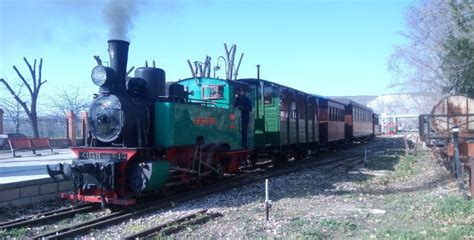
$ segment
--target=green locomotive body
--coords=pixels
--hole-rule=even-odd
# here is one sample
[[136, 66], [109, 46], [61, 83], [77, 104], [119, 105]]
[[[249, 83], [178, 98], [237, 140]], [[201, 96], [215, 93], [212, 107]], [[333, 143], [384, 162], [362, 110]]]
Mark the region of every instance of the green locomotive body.
[[190, 104], [163, 102], [155, 103], [155, 118], [157, 122], [154, 135], [156, 144], [167, 148], [177, 146], [196, 144], [197, 138], [202, 137], [206, 142], [223, 143], [228, 143], [231, 149], [240, 149], [241, 138], [240, 114], [237, 108], [220, 108]]

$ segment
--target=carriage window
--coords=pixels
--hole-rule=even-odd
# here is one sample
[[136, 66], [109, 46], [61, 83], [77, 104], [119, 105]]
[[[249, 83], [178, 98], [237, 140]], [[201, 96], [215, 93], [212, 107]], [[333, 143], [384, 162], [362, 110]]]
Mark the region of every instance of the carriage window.
[[291, 113], [290, 118], [295, 119], [297, 118], [296, 106], [296, 102], [291, 102]]
[[264, 103], [267, 104], [272, 104], [273, 98], [273, 88], [271, 87], [264, 87]]
[[316, 121], [320, 120], [319, 119], [318, 107], [316, 107], [314, 114], [314, 120]]
[[224, 85], [209, 85], [207, 86], [203, 86], [202, 89], [202, 99], [223, 99], [224, 97]]

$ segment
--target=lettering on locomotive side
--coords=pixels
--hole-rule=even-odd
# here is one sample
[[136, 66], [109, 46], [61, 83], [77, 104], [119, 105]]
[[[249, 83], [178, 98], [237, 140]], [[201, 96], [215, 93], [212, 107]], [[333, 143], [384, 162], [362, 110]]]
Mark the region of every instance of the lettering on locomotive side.
[[194, 124], [197, 125], [215, 125], [217, 121], [216, 122], [216, 118], [206, 117], [196, 117], [194, 120]]
[[79, 159], [105, 159], [122, 160], [126, 160], [127, 158], [127, 154], [118, 152], [119, 153], [113, 153], [95, 152], [79, 152]]

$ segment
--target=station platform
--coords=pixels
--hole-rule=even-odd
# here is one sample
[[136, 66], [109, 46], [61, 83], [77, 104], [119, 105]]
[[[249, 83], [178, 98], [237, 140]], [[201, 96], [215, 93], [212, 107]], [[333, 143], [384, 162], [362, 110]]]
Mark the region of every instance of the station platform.
[[17, 152], [22, 157], [17, 157], [13, 158], [11, 151], [0, 151], [0, 206], [16, 205], [16, 206], [35, 203], [41, 201], [58, 197], [60, 192], [66, 190], [71, 189], [72, 185], [70, 181], [55, 182], [47, 175], [46, 165], [53, 165], [64, 162], [71, 162], [76, 157], [71, 150], [67, 149], [54, 149], [54, 154], [49, 150], [36, 151], [42, 155], [38, 156], [29, 151]]
[[75, 157], [70, 149], [53, 149], [58, 154], [52, 154], [50, 150], [37, 151], [37, 153], [41, 153], [41, 156], [34, 155], [31, 151], [19, 152], [20, 157], [12, 158], [12, 155], [10, 151], [0, 151], [0, 185], [4, 184], [44, 178], [49, 178], [46, 169], [46, 165], [50, 164], [53, 165], [63, 162], [71, 162]]

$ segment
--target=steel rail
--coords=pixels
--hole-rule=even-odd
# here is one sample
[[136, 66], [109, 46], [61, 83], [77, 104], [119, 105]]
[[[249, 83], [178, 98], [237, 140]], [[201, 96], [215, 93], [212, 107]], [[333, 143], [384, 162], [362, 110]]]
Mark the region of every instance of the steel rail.
[[42, 222], [56, 220], [60, 220], [69, 217], [75, 216], [76, 214], [90, 212], [97, 210], [99, 207], [98, 205], [90, 204], [83, 204], [85, 205], [76, 206], [55, 210], [37, 214], [23, 218], [1, 223], [0, 226], [0, 230], [4, 229], [5, 230], [22, 227], [29, 226]]
[[127, 240], [130, 240], [144, 238], [148, 238], [152, 236], [159, 231], [174, 224], [182, 223], [183, 222], [197, 217], [198, 215], [203, 214], [207, 212], [207, 209], [203, 209], [205, 210], [201, 210], [191, 213], [185, 215], [176, 219], [167, 221], [156, 226], [151, 227], [143, 230], [137, 233], [128, 235], [123, 239]]

